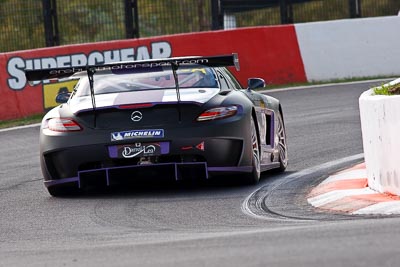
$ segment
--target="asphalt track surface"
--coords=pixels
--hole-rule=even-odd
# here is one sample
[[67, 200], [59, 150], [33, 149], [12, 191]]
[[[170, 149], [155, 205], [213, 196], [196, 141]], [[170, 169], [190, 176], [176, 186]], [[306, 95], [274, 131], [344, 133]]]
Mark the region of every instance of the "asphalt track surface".
[[178, 184], [162, 183], [156, 180], [151, 183], [108, 190], [91, 191], [84, 195], [70, 198], [51, 198], [44, 187], [38, 160], [38, 127], [0, 132], [1, 147], [0, 170], [0, 266], [319, 266], [397, 266], [400, 261], [400, 217], [364, 217], [320, 212], [306, 204], [306, 192], [330, 173], [362, 159], [362, 147], [358, 103], [358, 96], [370, 86], [381, 82], [372, 82], [347, 85], [337, 85], [295, 90], [274, 91], [270, 94], [280, 99], [283, 105], [289, 149], [290, 165], [284, 174], [265, 173], [260, 183], [254, 186], [244, 186], [235, 182], [221, 181]]

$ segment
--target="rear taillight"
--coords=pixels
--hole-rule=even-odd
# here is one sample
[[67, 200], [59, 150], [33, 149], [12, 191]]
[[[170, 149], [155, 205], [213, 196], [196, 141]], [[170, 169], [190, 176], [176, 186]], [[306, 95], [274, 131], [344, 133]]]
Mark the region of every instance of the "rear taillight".
[[236, 115], [238, 111], [238, 107], [236, 106], [229, 106], [227, 107], [220, 107], [207, 110], [200, 114], [196, 120], [199, 121], [207, 121], [221, 119], [229, 117]]
[[121, 109], [132, 109], [147, 108], [152, 107], [155, 105], [152, 103], [142, 103], [138, 104], [133, 104], [119, 105], [118, 108]]
[[81, 131], [83, 129], [82, 128], [78, 123], [71, 119], [67, 118], [52, 118], [47, 121], [44, 128], [46, 128], [52, 131], [61, 132]]

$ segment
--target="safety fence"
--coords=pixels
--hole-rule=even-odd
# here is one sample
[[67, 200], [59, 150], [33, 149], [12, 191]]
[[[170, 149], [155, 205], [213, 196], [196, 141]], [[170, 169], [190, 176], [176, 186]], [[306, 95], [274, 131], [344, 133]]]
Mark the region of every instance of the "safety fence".
[[0, 52], [4, 52], [53, 46], [156, 36], [181, 33], [185, 33], [254, 26], [260, 26], [351, 18], [398, 15], [400, 7], [398, 0], [245, 0], [116, 0], [112, 1], [102, 0], [0, 0]]

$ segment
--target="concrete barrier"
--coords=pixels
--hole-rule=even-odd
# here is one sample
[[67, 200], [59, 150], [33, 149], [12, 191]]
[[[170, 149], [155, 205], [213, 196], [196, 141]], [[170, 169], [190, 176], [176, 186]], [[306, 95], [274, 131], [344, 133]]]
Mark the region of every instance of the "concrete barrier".
[[331, 21], [296, 24], [295, 27], [302, 58], [305, 68], [306, 76], [308, 81], [318, 81], [353, 78], [383, 76], [396, 76], [400, 74], [400, 65], [398, 61], [400, 57], [400, 49], [397, 48], [400, 41], [400, 16], [391, 16], [389, 17], [366, 18], [360, 19], [350, 19]]
[[[400, 125], [400, 95], [391, 96], [375, 95], [372, 88], [362, 94], [359, 99], [364, 154], [367, 171], [368, 183], [369, 187], [379, 192], [400, 195], [400, 137], [399, 133]], [[391, 84], [396, 84], [400, 83], [400, 78], [390, 83]]]
[[57, 105], [54, 100], [59, 91], [73, 90], [73, 84], [64, 82], [55, 82], [45, 81], [32, 87], [27, 84], [24, 73], [24, 69], [44, 69], [49, 68], [92, 65], [121, 61], [194, 55], [205, 56], [224, 54], [238, 53], [241, 68], [240, 72], [233, 71], [243, 86], [247, 86], [247, 77], [260, 77], [273, 84], [282, 84], [294, 82], [306, 82], [305, 73], [298, 46], [294, 25], [285, 25], [283, 26], [243, 28], [232, 30], [204, 32], [162, 36], [153, 38], [133, 39], [56, 47], [5, 53], [0, 53], [0, 120], [16, 118], [42, 112]]

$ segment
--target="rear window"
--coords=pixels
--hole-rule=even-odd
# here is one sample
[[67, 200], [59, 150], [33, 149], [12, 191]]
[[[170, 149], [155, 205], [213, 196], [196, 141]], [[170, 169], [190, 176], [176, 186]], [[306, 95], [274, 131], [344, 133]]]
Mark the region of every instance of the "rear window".
[[[93, 78], [94, 82], [94, 88], [95, 94], [103, 94], [136, 91], [168, 89], [175, 89], [175, 81], [171, 68], [160, 69], [160, 71], [156, 71], [152, 70], [147, 72], [142, 70], [140, 73], [136, 72], [128, 73], [115, 73], [95, 74]], [[189, 88], [219, 88], [214, 70], [212, 68], [200, 66], [196, 67], [183, 67], [177, 70], [177, 75], [179, 83], [179, 87], [182, 89]], [[87, 77], [82, 77], [77, 85], [77, 96], [85, 96], [90, 94], [89, 83]]]

